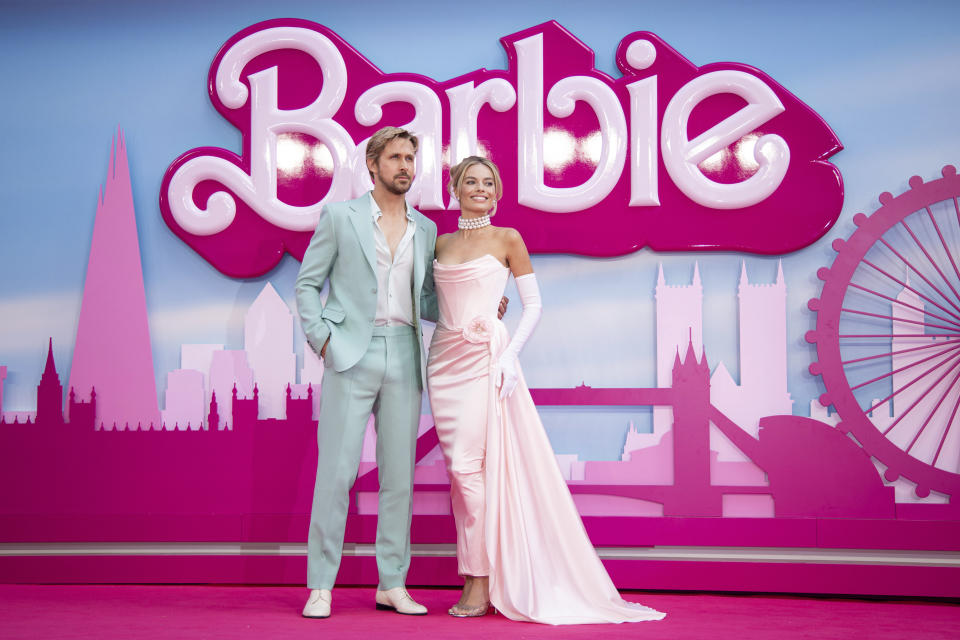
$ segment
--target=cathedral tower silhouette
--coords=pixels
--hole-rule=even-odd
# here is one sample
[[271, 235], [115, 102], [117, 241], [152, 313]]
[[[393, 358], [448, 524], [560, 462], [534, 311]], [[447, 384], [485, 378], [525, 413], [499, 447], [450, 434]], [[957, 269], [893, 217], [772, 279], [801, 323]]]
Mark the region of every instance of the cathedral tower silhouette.
[[56, 370], [52, 349], [52, 337], [48, 344], [48, 350], [45, 367], [41, 380], [37, 388], [37, 409], [36, 420], [37, 424], [58, 425], [64, 424], [63, 407], [63, 388]]

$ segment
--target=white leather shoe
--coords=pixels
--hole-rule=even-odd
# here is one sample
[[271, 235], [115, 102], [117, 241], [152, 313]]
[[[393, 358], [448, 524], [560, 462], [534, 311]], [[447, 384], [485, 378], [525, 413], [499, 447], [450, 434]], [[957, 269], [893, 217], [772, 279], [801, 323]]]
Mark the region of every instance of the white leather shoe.
[[302, 612], [302, 616], [308, 618], [328, 618], [331, 614], [331, 609], [332, 595], [330, 590], [322, 589], [311, 590], [310, 596]]
[[375, 596], [376, 604], [376, 608], [383, 610], [393, 610], [397, 613], [408, 615], [427, 615], [427, 608], [415, 602], [403, 586], [382, 591], [378, 589]]

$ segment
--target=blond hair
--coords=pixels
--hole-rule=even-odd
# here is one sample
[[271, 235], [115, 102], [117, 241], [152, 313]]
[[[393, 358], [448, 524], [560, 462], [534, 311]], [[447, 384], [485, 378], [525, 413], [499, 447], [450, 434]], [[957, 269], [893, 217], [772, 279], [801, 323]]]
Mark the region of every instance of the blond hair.
[[490, 159], [479, 156], [468, 156], [456, 165], [449, 168], [450, 178], [448, 186], [451, 195], [459, 200], [457, 194], [461, 187], [467, 171], [471, 167], [478, 164], [485, 166], [493, 175], [495, 191], [495, 197], [493, 206], [488, 214], [491, 216], [495, 215], [498, 201], [502, 198], [503, 192], [502, 183], [498, 167]]
[[[406, 139], [410, 141], [416, 154], [418, 147], [418, 138], [407, 130], [398, 127], [390, 126], [386, 126], [375, 132], [368, 142], [366, 149], [366, 160], [373, 160], [374, 164], [378, 164], [379, 158], [384, 149], [392, 140], [399, 139]], [[369, 171], [371, 180], [375, 180], [373, 171]]]

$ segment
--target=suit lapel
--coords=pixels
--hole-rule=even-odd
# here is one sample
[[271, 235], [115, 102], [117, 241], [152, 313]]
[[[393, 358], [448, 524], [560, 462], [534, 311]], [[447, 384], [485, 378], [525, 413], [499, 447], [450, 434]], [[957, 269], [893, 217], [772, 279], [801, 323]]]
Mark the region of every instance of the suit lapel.
[[370, 213], [369, 194], [356, 199], [348, 203], [351, 212], [350, 219], [358, 238], [361, 249], [372, 271], [376, 274], [376, 251], [374, 235]]
[[423, 222], [422, 216], [415, 214], [414, 219], [416, 226], [413, 239], [414, 258], [413, 275], [413, 292], [415, 307], [419, 313], [419, 293], [422, 287], [424, 276], [424, 255], [427, 230]]

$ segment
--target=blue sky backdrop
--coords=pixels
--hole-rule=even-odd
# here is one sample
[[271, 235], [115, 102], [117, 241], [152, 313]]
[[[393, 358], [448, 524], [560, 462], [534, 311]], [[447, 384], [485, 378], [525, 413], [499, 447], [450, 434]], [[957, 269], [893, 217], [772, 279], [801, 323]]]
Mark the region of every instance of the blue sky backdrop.
[[[330, 27], [385, 72], [417, 72], [443, 81], [481, 67], [505, 69], [507, 61], [498, 38], [554, 18], [596, 52], [597, 68], [617, 77], [613, 54], [620, 40], [631, 31], [652, 30], [697, 65], [721, 61], [743, 62], [761, 68], [820, 114], [846, 147], [832, 159], [844, 176], [846, 199], [841, 220], [824, 239], [783, 259], [788, 291], [789, 382], [797, 413], [806, 415], [809, 400], [822, 392], [821, 382], [806, 372], [814, 352], [802, 339], [815, 320], [805, 303], [820, 291], [815, 271], [832, 260], [831, 239], [850, 236], [854, 213], [874, 211], [881, 191], [903, 192], [911, 175], [936, 178], [944, 164], [960, 162], [960, 128], [956, 117], [960, 86], [960, 43], [956, 36], [960, 4], [951, 2], [658, 2], [597, 0], [589, 3], [490, 1], [484, 3], [260, 1], [158, 2], [103, 1], [79, 2], [0, 2], [0, 59], [4, 60], [4, 98], [0, 103], [0, 177], [4, 194], [0, 226], [0, 363], [8, 366], [4, 410], [33, 410], [48, 335], [52, 336], [63, 383], [68, 376], [99, 186], [105, 181], [111, 139], [119, 125], [126, 132], [159, 391], [164, 390], [166, 373], [179, 365], [179, 344], [213, 342], [241, 348], [243, 312], [268, 280], [292, 306], [292, 287], [299, 263], [290, 257], [262, 279], [237, 280], [224, 277], [177, 239], [162, 222], [157, 201], [162, 174], [175, 157], [196, 146], [215, 146], [240, 151], [240, 134], [213, 110], [205, 87], [209, 64], [223, 42], [239, 30], [262, 20], [280, 17], [306, 18]], [[711, 253], [658, 254], [645, 250], [621, 258], [595, 259], [556, 255], [534, 257], [545, 301], [544, 320], [522, 356], [530, 386], [646, 386], [655, 384], [653, 288], [661, 261], [669, 284], [687, 284], [698, 259], [706, 292], [704, 340], [712, 369], [721, 361], [737, 378], [737, 283], [744, 258], [752, 282], [773, 282], [778, 258]], [[512, 305], [507, 324], [515, 324], [520, 305]]]

